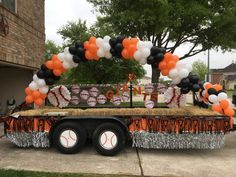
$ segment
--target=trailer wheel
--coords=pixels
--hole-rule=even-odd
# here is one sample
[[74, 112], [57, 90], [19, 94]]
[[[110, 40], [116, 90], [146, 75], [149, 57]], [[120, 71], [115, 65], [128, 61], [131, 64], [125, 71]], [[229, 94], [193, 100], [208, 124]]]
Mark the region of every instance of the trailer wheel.
[[64, 122], [56, 127], [53, 134], [53, 144], [55, 145], [56, 149], [63, 153], [68, 154], [73, 154], [78, 152], [81, 150], [85, 143], [87, 138], [85, 129], [75, 122]]
[[124, 147], [125, 143], [125, 136], [124, 132], [121, 127], [116, 124], [112, 123], [104, 123], [97, 127], [93, 134], [93, 144], [97, 152], [101, 154], [102, 155], [109, 156], [113, 156], [120, 152]]

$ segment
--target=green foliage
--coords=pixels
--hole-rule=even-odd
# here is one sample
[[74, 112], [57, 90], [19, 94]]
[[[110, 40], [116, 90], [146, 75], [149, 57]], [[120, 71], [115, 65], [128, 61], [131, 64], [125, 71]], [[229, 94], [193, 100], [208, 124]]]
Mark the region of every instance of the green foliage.
[[111, 59], [102, 59], [98, 61], [90, 61], [86, 63], [80, 63], [78, 67], [73, 69], [65, 74], [60, 82], [63, 84], [81, 83], [96, 84], [109, 84], [126, 82], [128, 79], [128, 74], [132, 73], [135, 74], [137, 79], [141, 78], [145, 75], [145, 71], [141, 65], [137, 62], [133, 60], [127, 60], [115, 58]]
[[207, 68], [206, 64], [202, 61], [198, 60], [199, 61], [195, 61], [192, 65], [192, 69], [193, 67], [192, 73], [198, 75], [201, 81], [204, 81], [205, 79], [205, 77], [207, 73]]
[[52, 55], [57, 54], [62, 51], [62, 47], [61, 47], [55, 43], [55, 42], [51, 40], [47, 40], [45, 44], [45, 57], [47, 60], [51, 59]]
[[155, 45], [164, 47], [173, 53], [176, 49], [178, 47], [185, 43], [192, 46], [188, 52], [180, 58], [186, 58], [211, 48], [221, 48], [224, 50], [229, 50], [236, 47], [236, 41], [234, 40], [236, 36], [236, 0], [210, 0], [206, 1], [200, 0], [138, 0], [135, 1], [131, 0], [89, 0], [87, 1], [93, 4], [97, 11], [101, 13], [101, 18], [104, 22], [109, 23], [116, 34], [122, 33], [128, 36], [138, 36], [142, 39], [147, 39], [153, 42]]

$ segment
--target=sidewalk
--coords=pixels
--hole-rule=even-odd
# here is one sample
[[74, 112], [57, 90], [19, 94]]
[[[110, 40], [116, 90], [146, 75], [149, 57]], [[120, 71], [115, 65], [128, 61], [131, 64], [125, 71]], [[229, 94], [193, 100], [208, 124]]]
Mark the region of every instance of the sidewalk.
[[54, 148], [46, 149], [40, 149], [30, 148], [24, 149], [18, 148], [9, 142], [4, 138], [0, 140], [0, 168], [5, 169], [30, 170], [36, 171], [57, 172], [87, 173], [102, 174], [112, 174], [144, 176], [169, 176], [173, 177], [177, 176], [196, 177], [202, 176], [207, 177], [232, 177], [236, 176], [235, 166], [236, 168], [236, 133], [227, 134], [225, 148], [218, 150], [146, 150], [142, 149], [138, 150], [128, 147], [120, 154], [114, 157], [105, 157], [97, 154], [89, 142], [82, 152], [72, 155], [66, 155], [58, 153]]

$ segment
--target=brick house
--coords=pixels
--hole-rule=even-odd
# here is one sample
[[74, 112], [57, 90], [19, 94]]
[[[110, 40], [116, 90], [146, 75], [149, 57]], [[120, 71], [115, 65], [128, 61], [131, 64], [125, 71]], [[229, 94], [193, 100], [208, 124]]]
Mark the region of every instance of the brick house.
[[211, 72], [211, 80], [213, 84], [218, 83], [222, 84], [225, 88], [226, 89], [232, 90], [236, 90], [236, 63], [233, 63], [222, 69], [212, 69]]
[[32, 79], [33, 73], [37, 70], [44, 59], [45, 28], [44, 13], [44, 0], [0, 0], [0, 113], [4, 112], [6, 105], [8, 99], [14, 98], [19, 105], [24, 99], [24, 89], [29, 83]]

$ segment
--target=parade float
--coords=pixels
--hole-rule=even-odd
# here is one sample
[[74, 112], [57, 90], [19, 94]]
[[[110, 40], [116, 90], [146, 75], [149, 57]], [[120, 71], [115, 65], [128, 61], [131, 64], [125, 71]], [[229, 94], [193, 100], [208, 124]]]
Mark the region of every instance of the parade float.
[[[87, 138], [91, 138], [96, 151], [103, 155], [114, 155], [121, 151], [127, 140], [132, 140], [132, 147], [163, 149], [215, 149], [223, 147], [226, 134], [235, 129], [233, 121], [234, 113], [233, 106], [227, 95], [220, 84], [213, 85], [208, 82], [201, 82], [198, 76], [191, 74], [192, 66], [181, 61], [179, 57], [168, 52], [163, 48], [156, 47], [149, 41], [142, 41], [137, 38], [127, 38], [120, 36], [113, 38], [106, 36], [102, 38], [91, 37], [88, 41], [82, 43], [78, 42], [73, 46], [65, 48], [63, 52], [52, 56], [51, 60], [41, 65], [40, 70], [33, 76], [33, 80], [25, 90], [26, 95], [25, 100], [26, 105], [34, 105], [32, 109], [19, 111], [0, 119], [4, 124], [5, 135], [8, 139], [19, 147], [48, 147], [53, 146], [61, 152], [70, 154], [75, 153], [82, 149]], [[163, 76], [167, 76], [173, 81], [169, 86], [153, 83], [143, 85], [133, 84], [134, 75], [130, 73], [126, 83], [108, 84], [87, 84], [55, 85], [63, 73], [78, 66], [82, 62], [88, 62], [101, 60], [105, 58], [111, 60], [116, 57], [126, 60], [135, 60], [142, 65], [149, 64], [160, 70]], [[193, 105], [186, 105], [186, 95], [190, 92], [193, 96]], [[158, 93], [163, 93], [164, 104], [158, 104]], [[138, 105], [135, 100], [139, 97]]]

